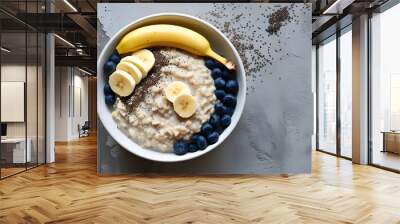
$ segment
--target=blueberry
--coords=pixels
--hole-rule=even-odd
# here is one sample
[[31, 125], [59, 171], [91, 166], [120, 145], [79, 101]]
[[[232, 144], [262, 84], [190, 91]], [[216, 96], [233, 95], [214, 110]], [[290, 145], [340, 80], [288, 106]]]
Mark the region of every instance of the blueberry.
[[213, 144], [217, 142], [219, 138], [219, 134], [217, 132], [213, 132], [207, 136], [207, 140], [209, 144]]
[[201, 133], [206, 136], [212, 132], [213, 131], [213, 127], [212, 125], [208, 123], [204, 123], [201, 128]]
[[103, 69], [105, 74], [108, 75], [115, 71], [116, 67], [116, 63], [115, 63], [112, 61], [107, 61], [104, 65]]
[[232, 96], [234, 95], [228, 94], [224, 97], [223, 102], [226, 106], [227, 106], [232, 108], [236, 106], [236, 97]]
[[175, 142], [173, 146], [174, 153], [177, 155], [183, 155], [187, 153], [189, 147], [187, 142], [183, 140], [179, 140]]
[[236, 80], [229, 80], [228, 82], [227, 80], [225, 87], [225, 91], [229, 93], [235, 94], [237, 93], [239, 88], [238, 83]]
[[198, 135], [198, 137], [196, 137], [195, 141], [194, 141], [199, 150], [204, 150], [208, 145], [207, 141], [205, 137], [201, 135]]
[[220, 121], [220, 117], [219, 115], [214, 113], [215, 114], [212, 114], [210, 119], [209, 122], [213, 127], [217, 127], [218, 126]]
[[221, 78], [216, 78], [218, 79], [215, 79], [214, 83], [216, 88], [219, 89], [223, 89], [225, 88], [225, 84], [226, 84], [225, 80]]
[[220, 115], [221, 115], [225, 114], [226, 106], [225, 108], [224, 104], [220, 103], [216, 103], [218, 104], [215, 104], [215, 112]]
[[213, 78], [213, 79], [222, 78], [222, 72], [220, 68], [214, 68], [211, 73], [211, 74]]
[[221, 126], [226, 127], [228, 127], [230, 125], [231, 121], [231, 116], [227, 115], [225, 115], [221, 118], [220, 122]]
[[120, 61], [120, 56], [115, 52], [110, 56], [109, 60], [115, 62], [113, 63], [118, 64]]
[[216, 68], [220, 68], [221, 70], [222, 72], [224, 68], [225, 69], [226, 69], [225, 65], [224, 65], [221, 63], [217, 61], [215, 61], [215, 66]]
[[188, 152], [194, 152], [198, 151], [198, 148], [195, 143], [190, 143], [188, 146]]
[[199, 132], [198, 134], [194, 134], [191, 136], [191, 140], [192, 142], [196, 142], [199, 136], [201, 136], [201, 135]]
[[216, 89], [215, 94], [218, 100], [219, 99], [221, 101], [222, 101], [226, 94], [224, 90], [217, 90]]
[[224, 128], [220, 126], [217, 126], [215, 129], [215, 130], [218, 134], [222, 134], [224, 130]]
[[225, 114], [232, 116], [233, 116], [234, 110], [234, 108], [228, 107], [226, 107]]
[[205, 66], [211, 70], [215, 68], [216, 68], [217, 65], [216, 64], [214, 60], [210, 59], [206, 59], [205, 62]]
[[102, 90], [104, 90], [104, 94], [107, 95], [114, 95], [114, 93], [111, 88], [109, 84], [108, 83], [104, 85], [104, 89]]
[[105, 101], [106, 105], [111, 106], [115, 103], [115, 99], [116, 100], [114, 95], [112, 94], [108, 95], [105, 96]]
[[229, 70], [225, 69], [222, 71], [222, 78], [227, 81], [228, 80], [233, 79], [233, 76]]

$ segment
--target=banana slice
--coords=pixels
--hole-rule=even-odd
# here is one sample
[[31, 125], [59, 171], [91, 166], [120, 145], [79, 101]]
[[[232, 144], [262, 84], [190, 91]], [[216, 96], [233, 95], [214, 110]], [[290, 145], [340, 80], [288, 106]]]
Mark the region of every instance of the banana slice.
[[121, 62], [128, 62], [134, 65], [139, 68], [142, 73], [143, 77], [146, 77], [148, 73], [147, 74], [146, 67], [147, 67], [145, 63], [140, 59], [137, 57], [133, 55], [129, 56], [127, 56], [121, 59]]
[[134, 79], [137, 84], [142, 80], [143, 76], [141, 71], [134, 65], [128, 62], [124, 61], [117, 64], [116, 70], [121, 70], [126, 72], [130, 74]]
[[146, 74], [149, 72], [154, 65], [155, 61], [155, 58], [153, 54], [150, 50], [145, 49], [141, 49], [141, 50], [134, 52], [132, 55], [137, 57], [143, 61], [144, 62]]
[[184, 94], [191, 95], [191, 92], [188, 86], [184, 83], [180, 81], [175, 81], [171, 83], [170, 83], [165, 90], [165, 95], [168, 100], [173, 103], [177, 97]]
[[188, 118], [192, 116], [196, 111], [197, 107], [197, 104], [195, 99], [193, 96], [186, 94], [184, 94], [179, 96], [174, 100], [173, 105], [175, 111], [180, 117], [184, 118]]
[[124, 71], [120, 70], [117, 70], [109, 76], [109, 84], [112, 90], [117, 94], [121, 96], [126, 96], [130, 95], [133, 91], [135, 87], [136, 83], [133, 77], [128, 73]]

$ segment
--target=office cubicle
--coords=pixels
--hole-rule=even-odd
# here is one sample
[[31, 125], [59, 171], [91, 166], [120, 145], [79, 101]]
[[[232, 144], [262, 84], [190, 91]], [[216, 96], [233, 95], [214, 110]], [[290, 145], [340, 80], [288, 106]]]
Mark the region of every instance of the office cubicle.
[[22, 172], [39, 165], [45, 163], [45, 68], [45, 34], [25, 23], [26, 19], [27, 13], [37, 13], [43, 10], [44, 1], [1, 1], [0, 6], [0, 45], [1, 49], [0, 64], [0, 110], [1, 132], [0, 157], [0, 179]]

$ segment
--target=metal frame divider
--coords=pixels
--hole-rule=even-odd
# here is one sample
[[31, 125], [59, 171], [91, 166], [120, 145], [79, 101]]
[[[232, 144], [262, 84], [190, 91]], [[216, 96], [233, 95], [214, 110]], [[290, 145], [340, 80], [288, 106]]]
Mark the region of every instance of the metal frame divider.
[[[2, 64], [1, 65], [2, 58], [2, 54], [0, 50], [0, 111], [1, 109], [1, 88], [2, 74], [1, 70]], [[2, 164], [1, 160], [2, 156], [1, 158], [2, 147], [0, 143], [0, 181], [2, 178], [2, 168], [1, 164]], [[2, 31], [2, 23], [0, 23], [0, 47], [2, 47], [2, 34], [1, 29]], [[2, 124], [1, 119], [1, 112], [0, 115], [0, 125]]]
[[336, 32], [336, 153], [340, 158], [341, 154], [341, 106], [340, 108], [341, 100], [341, 70], [340, 59], [341, 61], [340, 54], [340, 41], [341, 31], [338, 29]]
[[316, 61], [315, 66], [316, 66], [316, 70], [315, 75], [316, 73], [315, 81], [316, 79], [315, 87], [316, 85], [316, 92], [315, 90], [316, 96], [316, 134], [316, 150], [320, 151], [319, 150], [319, 62], [318, 64], [319, 58], [319, 44], [317, 44], [316, 47], [316, 58], [315, 56]]
[[[28, 131], [27, 110], [27, 94], [28, 68], [28, 27], [26, 22], [25, 25], [25, 75], [24, 102], [24, 112], [25, 132], [25, 169], [26, 171], [28, 167], [27, 164], [28, 159], [27, 150], [28, 145], [27, 138]], [[25, 0], [25, 21], [27, 21], [27, 0]]]
[[367, 107], [368, 109], [367, 114], [368, 120], [367, 124], [368, 132], [368, 163], [370, 166], [372, 163], [373, 158], [372, 152], [373, 154], [372, 133], [372, 101], [371, 103], [372, 98], [371, 94], [372, 86], [372, 72], [371, 74], [372, 68], [371, 62], [372, 50], [372, 44], [371, 40], [372, 36], [371, 27], [372, 12], [370, 11], [368, 12], [367, 31], [367, 43], [368, 47], [367, 60], [367, 67], [368, 65], [367, 74], [367, 80], [368, 86]]
[[[37, 103], [36, 112], [36, 168], [39, 164], [39, 32], [36, 32], [36, 76], [36, 105]], [[36, 2], [36, 11], [38, 14], [39, 10], [39, 6], [38, 8], [39, 2], [38, 0]], [[37, 22], [39, 22], [38, 16], [37, 18]]]

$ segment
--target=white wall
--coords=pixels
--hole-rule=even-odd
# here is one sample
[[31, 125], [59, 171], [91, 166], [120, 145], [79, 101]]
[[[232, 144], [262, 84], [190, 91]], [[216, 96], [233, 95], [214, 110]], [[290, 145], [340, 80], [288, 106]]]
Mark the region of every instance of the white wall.
[[81, 72], [78, 69], [70, 67], [56, 67], [55, 98], [55, 141], [67, 141], [79, 138], [78, 125], [83, 125], [85, 121], [88, 121], [88, 78]]
[[72, 138], [78, 138], [79, 136], [78, 129], [78, 125], [83, 125], [85, 121], [88, 121], [88, 78], [86, 77], [81, 76], [82, 73], [78, 73], [78, 76], [76, 73], [77, 70], [73, 70], [75, 71], [73, 83], [74, 89], [75, 90], [71, 93], [75, 96], [71, 96], [74, 102], [71, 101], [71, 107], [73, 104], [73, 108], [71, 108], [72, 114], [71, 125], [72, 129], [71, 130], [71, 134]]
[[[25, 67], [25, 64], [21, 65], [22, 64], [3, 64], [1, 67], [1, 81], [11, 81], [26, 82], [25, 78], [26, 74], [26, 68], [29, 75], [34, 74], [36, 75], [36, 66], [29, 66]], [[32, 108], [28, 109], [27, 118], [29, 123], [28, 125], [28, 129], [31, 127], [36, 131], [36, 123], [37, 117], [36, 113], [32, 113], [32, 111], [36, 112], [36, 108], [37, 104], [36, 99], [36, 81], [29, 77], [28, 78], [29, 86], [35, 86], [35, 88], [27, 88], [27, 106], [34, 107], [34, 111]], [[7, 133], [8, 137], [25, 137], [25, 122], [7, 122]], [[7, 110], [7, 108], [0, 108], [3, 110]], [[31, 132], [28, 130], [28, 137]], [[30, 104], [33, 102], [35, 104]]]
[[[24, 82], [26, 85], [26, 105], [22, 109], [24, 113], [26, 109], [27, 119], [23, 122], [7, 122], [7, 137], [12, 138], [25, 138], [25, 134], [29, 140], [30, 139], [32, 153], [33, 161], [36, 162], [36, 153], [39, 153], [39, 163], [44, 163], [45, 138], [44, 140], [45, 133], [44, 98], [45, 100], [44, 81], [44, 74], [41, 66], [38, 67], [30, 65], [12, 63], [14, 64], [3, 64], [1, 67], [1, 81], [13, 81]], [[2, 108], [0, 109], [12, 113], [9, 108]]]
[[[26, 73], [25, 69], [25, 64], [21, 65], [22, 64], [6, 64], [1, 66], [1, 80], [4, 81], [17, 81], [26, 82], [25, 77]], [[12, 123], [7, 123], [7, 137], [25, 137], [25, 129], [26, 125], [25, 122], [10, 122]], [[28, 66], [27, 70], [31, 70], [33, 68]], [[3, 110], [7, 110], [7, 108], [0, 108]]]
[[69, 89], [68, 91], [70, 80], [69, 82], [68, 67], [56, 67], [55, 70], [55, 114], [55, 141], [68, 141], [68, 121], [69, 111], [68, 112], [69, 104], [68, 106], [69, 95], [68, 97]]

